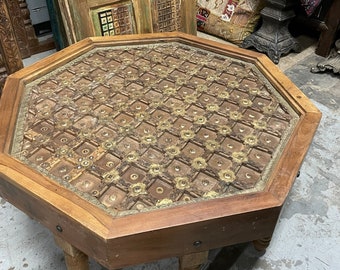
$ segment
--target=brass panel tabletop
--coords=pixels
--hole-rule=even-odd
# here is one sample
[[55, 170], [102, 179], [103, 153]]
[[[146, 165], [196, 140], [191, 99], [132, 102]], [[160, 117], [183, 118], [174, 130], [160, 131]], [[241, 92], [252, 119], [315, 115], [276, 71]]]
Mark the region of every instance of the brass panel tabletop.
[[[69, 269], [75, 269], [69, 261], [78, 257], [64, 246], [68, 245], [81, 254], [87, 254], [108, 268], [116, 268], [171, 256], [182, 256], [240, 242], [271, 238], [281, 207], [293, 182], [320, 119], [320, 113], [298, 89], [263, 55], [245, 50], [230, 47], [184, 34], [163, 34], [87, 39], [11, 76], [5, 87], [1, 103], [1, 127], [0, 195], [51, 229], [65, 252]], [[182, 269], [186, 269], [186, 260], [182, 260]]]

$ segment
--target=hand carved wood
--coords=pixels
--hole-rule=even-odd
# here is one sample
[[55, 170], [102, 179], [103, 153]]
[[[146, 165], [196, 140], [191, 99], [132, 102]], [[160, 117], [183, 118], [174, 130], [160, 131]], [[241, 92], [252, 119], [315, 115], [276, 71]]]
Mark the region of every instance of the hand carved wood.
[[[22, 68], [23, 66], [21, 59], [20, 52], [18, 47], [16, 38], [14, 33], [9, 14], [5, 0], [0, 0], [0, 50], [2, 57], [4, 65], [8, 74], [12, 73]], [[4, 83], [4, 79], [6, 76], [1, 75], [0, 94], [2, 89], [1, 85]]]
[[85, 0], [68, 0], [64, 1], [60, 0], [58, 2], [61, 9], [69, 43], [71, 44], [81, 40], [87, 37], [98, 36], [112, 36], [116, 35], [149, 33], [168, 32], [178, 31], [196, 35], [196, 0], [190, 0], [185, 1], [173, 0], [111, 0], [95, 1]]
[[31, 53], [39, 51], [39, 42], [35, 34], [35, 31], [32, 25], [31, 19], [30, 17], [30, 13], [28, 9], [27, 4], [25, 0], [18, 0], [19, 2], [19, 6], [21, 10], [21, 15], [23, 19], [26, 33], [27, 35], [28, 41], [28, 45], [31, 52]]
[[0, 98], [1, 96], [1, 90], [3, 89], [5, 81], [7, 77], [7, 72], [5, 67], [3, 61], [1, 54], [0, 55]]
[[20, 51], [22, 58], [25, 58], [30, 56], [31, 55], [28, 44], [28, 39], [26, 31], [24, 22], [21, 11], [18, 1], [9, 0], [5, 0], [9, 14], [10, 14], [10, 18], [17, 41]]

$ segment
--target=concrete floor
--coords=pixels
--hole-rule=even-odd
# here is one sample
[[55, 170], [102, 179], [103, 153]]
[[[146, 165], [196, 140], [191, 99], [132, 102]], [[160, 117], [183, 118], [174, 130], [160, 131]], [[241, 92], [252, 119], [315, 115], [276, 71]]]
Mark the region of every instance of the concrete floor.
[[[309, 45], [299, 54], [292, 53], [280, 60], [279, 67], [314, 103], [324, 114], [319, 128], [301, 169], [301, 175], [296, 181], [287, 200], [276, 228], [271, 244], [265, 254], [258, 254], [249, 243], [230, 247], [222, 259], [218, 257], [219, 263], [208, 269], [215, 270], [219, 269], [242, 270], [263, 270], [276, 269], [317, 270], [321, 269], [334, 270], [340, 269], [340, 172], [340, 94], [340, 77], [330, 73], [316, 74], [309, 73], [311, 68], [324, 58], [314, 55], [314, 47]], [[34, 221], [5, 201], [0, 198], [0, 270], [39, 269], [61, 270], [65, 268], [63, 253], [54, 243], [51, 233], [38, 223]], [[125, 268], [124, 270], [172, 270], [177, 269], [178, 265], [177, 259], [171, 258], [149, 264]], [[25, 60], [26, 66], [52, 52], [48, 52]], [[91, 270], [105, 269], [91, 259], [90, 266]], [[211, 253], [211, 259], [215, 257], [217, 251]]]

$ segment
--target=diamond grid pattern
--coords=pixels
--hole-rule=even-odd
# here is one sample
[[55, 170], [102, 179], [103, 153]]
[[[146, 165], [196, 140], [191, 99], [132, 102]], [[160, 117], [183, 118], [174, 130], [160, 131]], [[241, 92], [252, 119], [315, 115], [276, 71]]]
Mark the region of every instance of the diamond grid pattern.
[[165, 32], [180, 31], [181, 29], [181, 14], [180, 10], [181, 6], [181, 1], [165, 0], [154, 0], [154, 4], [155, 8], [151, 9], [154, 11], [153, 18], [154, 16], [153, 30], [157, 32]]
[[109, 8], [109, 9], [99, 11], [98, 14], [100, 31], [102, 36], [111, 36], [123, 34], [130, 34], [134, 33], [133, 27], [134, 21], [133, 17], [131, 13], [131, 9], [130, 4], [125, 4], [123, 5]]
[[165, 44], [137, 45], [108, 48], [97, 48], [26, 86], [25, 93], [25, 102], [21, 105], [19, 121], [16, 131], [12, 155], [54, 180], [107, 209], [112, 214], [121, 215], [205, 199], [229, 196], [233, 194], [260, 190], [264, 185], [271, 168], [297, 120], [297, 116], [252, 64], [175, 42]]

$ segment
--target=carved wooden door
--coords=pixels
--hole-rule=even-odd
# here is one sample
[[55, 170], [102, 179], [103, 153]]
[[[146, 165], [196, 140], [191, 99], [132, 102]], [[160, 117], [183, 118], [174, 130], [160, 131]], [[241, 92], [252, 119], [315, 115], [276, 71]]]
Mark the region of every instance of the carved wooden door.
[[109, 36], [127, 34], [164, 32], [180, 31], [191, 34], [196, 34], [196, 25], [195, 14], [196, 0], [183, 1], [177, 0], [88, 0], [84, 1], [78, 0], [59, 0], [59, 5], [62, 12], [64, 24], [67, 34], [68, 40], [70, 44], [91, 36]]
[[[1, 94], [1, 90], [5, 82], [7, 75], [21, 69], [23, 65], [19, 48], [15, 33], [13, 27], [11, 17], [9, 12], [9, 8], [7, 5], [7, 1], [3, 0], [0, 0], [0, 51], [1, 55], [0, 60], [0, 96]], [[13, 18], [15, 23], [15, 15]]]

